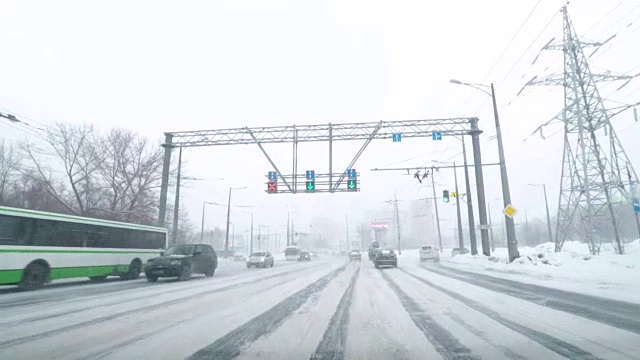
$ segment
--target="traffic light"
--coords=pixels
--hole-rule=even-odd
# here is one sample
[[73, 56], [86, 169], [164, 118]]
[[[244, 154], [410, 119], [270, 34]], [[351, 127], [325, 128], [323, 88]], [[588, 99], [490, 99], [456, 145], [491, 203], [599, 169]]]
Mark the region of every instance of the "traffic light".
[[315, 182], [312, 180], [308, 181], [306, 181], [306, 192], [315, 192]]
[[270, 193], [277, 193], [277, 182], [273, 181], [271, 181], [267, 183], [267, 192]]
[[450, 197], [449, 192], [448, 190], [444, 190], [443, 193], [443, 202], [448, 203], [449, 203], [450, 200], [449, 195]]
[[353, 179], [352, 180], [348, 180], [347, 185], [347, 190], [350, 191], [357, 191], [357, 180]]

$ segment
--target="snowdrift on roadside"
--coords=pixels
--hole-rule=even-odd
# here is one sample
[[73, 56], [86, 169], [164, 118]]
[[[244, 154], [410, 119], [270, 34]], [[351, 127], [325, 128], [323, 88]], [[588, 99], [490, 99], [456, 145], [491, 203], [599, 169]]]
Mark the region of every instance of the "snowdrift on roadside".
[[591, 256], [587, 244], [576, 242], [566, 242], [560, 254], [554, 252], [555, 243], [545, 243], [535, 247], [519, 247], [520, 258], [508, 264], [508, 253], [506, 248], [499, 248], [494, 251], [491, 256], [465, 254], [452, 257], [444, 255], [441, 261], [442, 265], [470, 271], [522, 281], [572, 290], [578, 289], [580, 285], [592, 285], [583, 289], [597, 296], [602, 290], [616, 292], [635, 293], [640, 301], [640, 240], [636, 240], [630, 243], [625, 244], [625, 255], [616, 254], [611, 244], [603, 244], [600, 255]]

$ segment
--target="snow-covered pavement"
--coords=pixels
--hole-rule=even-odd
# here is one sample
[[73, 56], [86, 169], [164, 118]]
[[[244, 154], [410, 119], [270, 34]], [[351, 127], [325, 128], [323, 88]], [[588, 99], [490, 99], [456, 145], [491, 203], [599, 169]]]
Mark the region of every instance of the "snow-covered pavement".
[[97, 284], [79, 284], [48, 287], [39, 291], [24, 293], [6, 291], [0, 295], [0, 359], [328, 359], [640, 359], [640, 306], [582, 295], [463, 272], [436, 264], [420, 264], [414, 256], [402, 254], [398, 268], [376, 270], [370, 261], [349, 262], [345, 259], [320, 259], [307, 263], [277, 263], [275, 267], [264, 269], [245, 269], [242, 263], [224, 262], [213, 278], [196, 278], [186, 282], [164, 281], [149, 285], [143, 280]]

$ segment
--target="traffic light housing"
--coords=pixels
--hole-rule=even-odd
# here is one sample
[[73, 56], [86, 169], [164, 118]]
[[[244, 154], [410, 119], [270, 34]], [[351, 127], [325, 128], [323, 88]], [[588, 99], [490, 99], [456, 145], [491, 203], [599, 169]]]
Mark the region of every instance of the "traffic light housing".
[[347, 181], [347, 190], [350, 191], [357, 191], [357, 180], [353, 179], [351, 179]]
[[443, 193], [443, 202], [448, 203], [449, 203], [450, 199], [450, 195], [448, 190], [444, 190]]
[[306, 181], [306, 187], [305, 185], [306, 192], [315, 192], [315, 182], [313, 180], [310, 180]]

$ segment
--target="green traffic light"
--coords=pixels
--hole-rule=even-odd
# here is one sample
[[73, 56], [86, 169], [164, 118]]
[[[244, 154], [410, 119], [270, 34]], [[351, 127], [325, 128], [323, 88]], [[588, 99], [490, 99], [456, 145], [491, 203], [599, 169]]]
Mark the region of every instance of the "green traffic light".
[[357, 191], [357, 185], [356, 180], [348, 180], [347, 187], [349, 191]]
[[313, 192], [315, 189], [315, 185], [314, 181], [306, 181], [306, 191], [311, 192]]
[[445, 190], [443, 192], [443, 202], [448, 203], [449, 203], [450, 198], [449, 197], [449, 191]]

